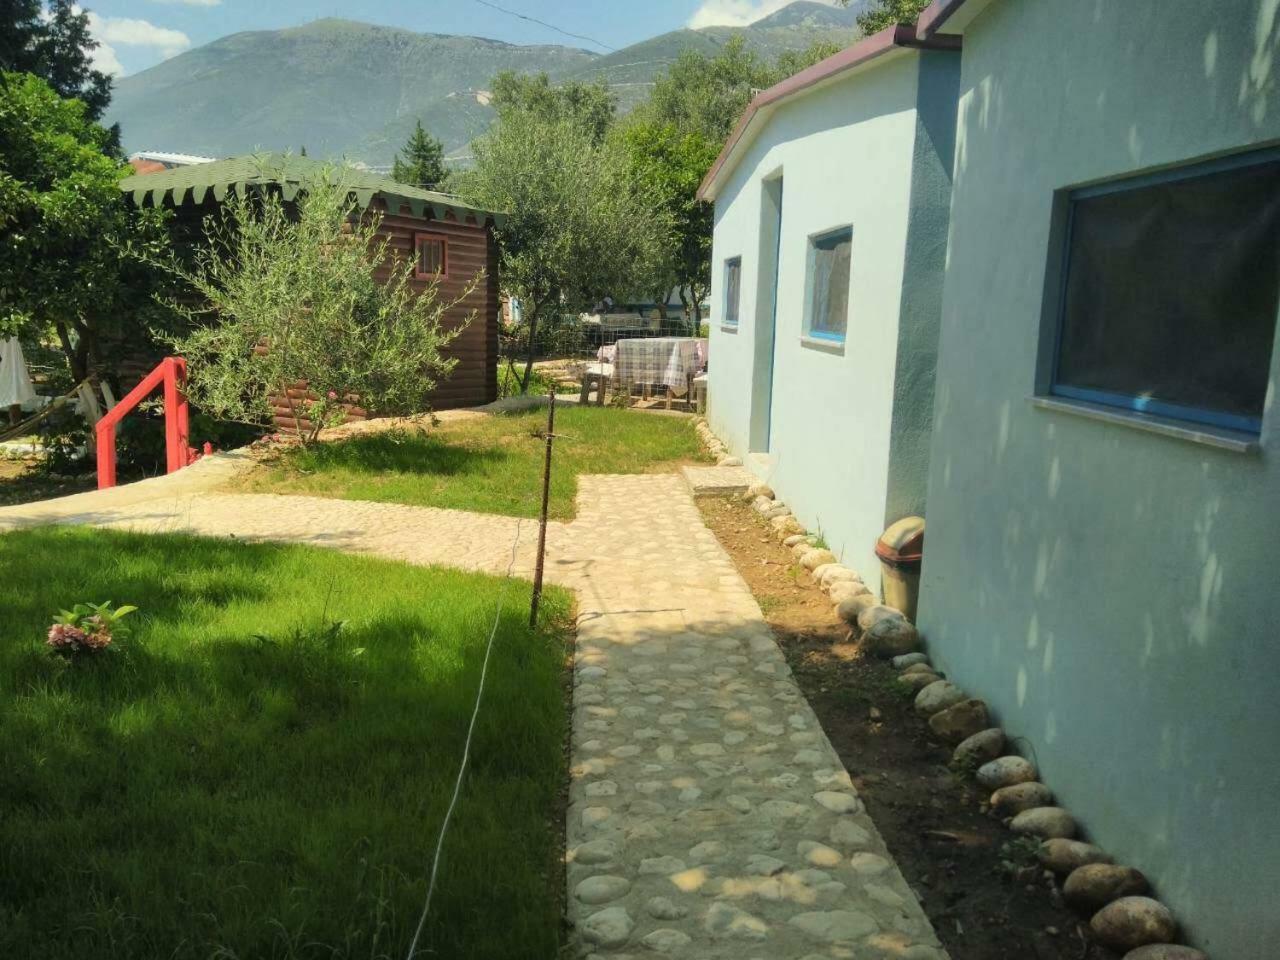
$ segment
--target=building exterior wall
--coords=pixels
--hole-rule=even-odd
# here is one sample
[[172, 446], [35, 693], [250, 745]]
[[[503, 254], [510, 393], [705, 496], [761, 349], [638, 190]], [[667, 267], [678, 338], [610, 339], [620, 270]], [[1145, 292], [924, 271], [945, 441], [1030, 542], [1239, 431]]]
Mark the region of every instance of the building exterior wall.
[[1145, 871], [1197, 943], [1215, 957], [1257, 960], [1274, 955], [1280, 932], [1274, 893], [1280, 856], [1275, 810], [1280, 790], [1280, 725], [1277, 564], [1280, 559], [1280, 467], [1273, 458], [1280, 434], [1275, 398], [1280, 369], [1274, 356], [1260, 454], [1237, 453], [1034, 406], [1054, 194], [1062, 188], [1280, 140], [1280, 112], [1275, 61], [1280, 25], [1274, 0], [1238, 0], [1170, 5], [1162, 0], [1020, 1], [995, 3], [966, 29], [928, 497], [930, 510], [919, 619], [933, 658], [962, 686], [989, 701], [1005, 729], [1028, 740], [1046, 781], [1096, 840], [1121, 860]]
[[[721, 192], [716, 205], [709, 383], [709, 424], [736, 454], [768, 453], [748, 459], [808, 528], [821, 533], [836, 554], [870, 578], [879, 573], [872, 546], [884, 527], [889, 499], [890, 451], [896, 433], [904, 438], [931, 414], [931, 395], [912, 410], [895, 408], [900, 338], [906, 337], [911, 355], [933, 362], [931, 330], [901, 330], [900, 318], [936, 331], [936, 294], [930, 320], [927, 299], [904, 298], [903, 283], [906, 268], [940, 278], [945, 238], [946, 195], [938, 199], [939, 157], [919, 142], [923, 131], [950, 157], [947, 117], [953, 118], [959, 57], [953, 52], [912, 52], [779, 105], [759, 137], [749, 146]], [[811, 234], [852, 224], [852, 267], [846, 339], [841, 350], [803, 339], [808, 238]], [[770, 246], [765, 182], [783, 178], [776, 306], [771, 303]], [[724, 327], [724, 261], [742, 256], [738, 328]], [[927, 447], [897, 479], [918, 491], [905, 498], [914, 510], [923, 499]], [[768, 413], [768, 448], [762, 442], [762, 413]], [[928, 103], [928, 124], [916, 112], [921, 98]], [[775, 316], [774, 337], [766, 335]]]
[[902, 289], [889, 454], [884, 526], [910, 515], [925, 515], [929, 455], [931, 447], [935, 375], [948, 230], [960, 59], [954, 52], [925, 51], [919, 55], [919, 89], [913, 159], [913, 175], [907, 232], [905, 278]]
[[[382, 229], [391, 239], [390, 247], [398, 256], [411, 258], [415, 255], [414, 238], [416, 234], [425, 233], [445, 236], [448, 244], [448, 276], [439, 285], [439, 297], [451, 301], [461, 296], [476, 277], [483, 277], [467, 297], [446, 313], [446, 329], [461, 327], [474, 312], [474, 319], [444, 351], [446, 356], [457, 359], [458, 363], [450, 377], [439, 385], [433, 395], [433, 407], [440, 409], [481, 405], [495, 400], [497, 392], [498, 336], [497, 323], [501, 308], [498, 287], [498, 256], [493, 231], [471, 219], [464, 223], [450, 217], [442, 221], [385, 215]], [[415, 290], [425, 291], [430, 281], [414, 281]]]

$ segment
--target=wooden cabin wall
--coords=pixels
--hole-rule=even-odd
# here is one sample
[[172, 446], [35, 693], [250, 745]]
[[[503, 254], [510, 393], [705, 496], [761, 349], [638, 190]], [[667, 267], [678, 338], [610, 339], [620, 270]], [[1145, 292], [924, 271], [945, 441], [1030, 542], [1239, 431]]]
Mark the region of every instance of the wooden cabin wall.
[[[389, 237], [392, 253], [411, 259], [416, 255], [414, 238], [419, 232], [443, 236], [447, 244], [448, 277], [440, 282], [438, 295], [447, 302], [459, 298], [473, 279], [480, 278], [470, 295], [446, 314], [445, 326], [451, 330], [466, 326], [445, 352], [459, 361], [451, 377], [440, 384], [433, 396], [433, 405], [438, 409], [480, 405], [496, 399], [497, 383], [499, 294], [496, 241], [491, 230], [469, 218], [464, 224], [449, 217], [442, 221], [412, 218], [404, 208], [400, 216], [384, 214], [381, 232]], [[414, 281], [415, 290], [424, 291], [431, 285], [431, 280]], [[474, 312], [474, 318], [468, 326], [466, 321]]]
[[[377, 200], [383, 219], [379, 233], [389, 239], [389, 255], [413, 259], [416, 255], [416, 235], [426, 233], [446, 238], [448, 276], [439, 283], [438, 297], [449, 302], [461, 297], [474, 277], [484, 274], [469, 295], [445, 313], [445, 330], [464, 329], [444, 351], [445, 356], [458, 360], [451, 375], [437, 385], [430, 398], [432, 409], [441, 410], [483, 405], [497, 399], [498, 325], [500, 305], [497, 244], [491, 229], [469, 217], [462, 223], [449, 214], [445, 220], [413, 217], [405, 206], [396, 215], [386, 211]], [[275, 425], [283, 431], [309, 430], [311, 422], [292, 413], [308, 398], [305, 383], [292, 384], [286, 396], [271, 396]], [[354, 404], [347, 406], [347, 422], [366, 419], [368, 412]], [[433, 284], [431, 280], [413, 280], [413, 288], [421, 293]], [[389, 272], [389, 265], [374, 275], [384, 280]]]

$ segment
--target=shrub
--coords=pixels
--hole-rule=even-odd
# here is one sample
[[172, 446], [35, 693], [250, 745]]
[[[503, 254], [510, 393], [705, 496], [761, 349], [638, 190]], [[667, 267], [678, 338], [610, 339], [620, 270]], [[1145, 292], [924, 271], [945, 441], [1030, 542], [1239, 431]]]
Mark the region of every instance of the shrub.
[[264, 424], [271, 416], [270, 395], [288, 395], [288, 386], [303, 381], [316, 399], [293, 405], [296, 418], [311, 421], [303, 441], [313, 440], [322, 428], [344, 419], [346, 406], [355, 402], [379, 414], [406, 414], [429, 410], [429, 398], [439, 379], [448, 376], [457, 361], [444, 358], [441, 350], [460, 330], [443, 330], [444, 313], [472, 293], [478, 278], [452, 303], [441, 300], [434, 285], [421, 294], [414, 289], [415, 263], [391, 250], [389, 239], [379, 234], [381, 215], [362, 211], [337, 173], [326, 172], [306, 182], [294, 206], [270, 191], [226, 201], [221, 217], [206, 221], [208, 237], [189, 268], [174, 260], [167, 265], [205, 300], [200, 308], [171, 304], [196, 324], [191, 333], [168, 340], [189, 362], [188, 390], [194, 402], [217, 419]]

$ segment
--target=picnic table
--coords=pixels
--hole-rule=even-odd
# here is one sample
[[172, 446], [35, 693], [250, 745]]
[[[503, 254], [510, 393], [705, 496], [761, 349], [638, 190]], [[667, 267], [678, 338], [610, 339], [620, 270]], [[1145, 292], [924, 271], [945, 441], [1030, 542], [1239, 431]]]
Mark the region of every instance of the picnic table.
[[635, 385], [641, 385], [647, 397], [651, 389], [656, 388], [665, 393], [668, 409], [673, 398], [689, 395], [692, 390], [692, 381], [705, 365], [707, 340], [701, 338], [679, 337], [620, 339], [616, 344], [612, 363], [617, 386], [630, 394]]

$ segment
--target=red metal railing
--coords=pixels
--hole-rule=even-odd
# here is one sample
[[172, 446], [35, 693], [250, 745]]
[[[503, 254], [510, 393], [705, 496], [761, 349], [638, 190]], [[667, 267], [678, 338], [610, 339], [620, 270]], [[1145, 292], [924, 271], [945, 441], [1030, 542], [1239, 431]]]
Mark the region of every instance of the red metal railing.
[[165, 428], [167, 473], [173, 473], [192, 463], [199, 455], [189, 444], [189, 406], [182, 389], [186, 376], [186, 361], [180, 357], [170, 357], [165, 359], [96, 423], [98, 489], [106, 489], [116, 486], [116, 428], [119, 422], [159, 386], [163, 385], [163, 399]]

